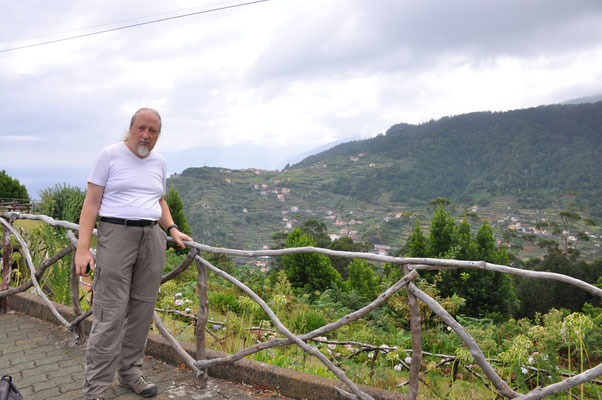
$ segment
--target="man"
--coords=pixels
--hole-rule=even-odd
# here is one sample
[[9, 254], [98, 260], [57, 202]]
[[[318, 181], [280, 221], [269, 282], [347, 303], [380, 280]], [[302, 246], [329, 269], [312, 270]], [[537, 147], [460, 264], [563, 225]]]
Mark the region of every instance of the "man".
[[[157, 387], [142, 375], [141, 370], [147, 334], [151, 323], [165, 262], [166, 236], [158, 225], [164, 227], [179, 246], [184, 247], [183, 240], [192, 241], [190, 237], [179, 231], [173, 220], [164, 197], [166, 190], [166, 171], [164, 158], [153, 150], [161, 130], [161, 118], [155, 110], [143, 107], [133, 115], [125, 141], [104, 148], [98, 156], [88, 180], [88, 187], [80, 218], [79, 242], [75, 258], [76, 274], [85, 275], [88, 266], [95, 269], [93, 311], [94, 321], [88, 343], [85, 377], [83, 391], [87, 399], [103, 399], [105, 390], [111, 386], [117, 369], [120, 384], [131, 388], [142, 397], [156, 395]], [[98, 215], [100, 219], [97, 234], [97, 262], [95, 267], [89, 248], [93, 229]]]

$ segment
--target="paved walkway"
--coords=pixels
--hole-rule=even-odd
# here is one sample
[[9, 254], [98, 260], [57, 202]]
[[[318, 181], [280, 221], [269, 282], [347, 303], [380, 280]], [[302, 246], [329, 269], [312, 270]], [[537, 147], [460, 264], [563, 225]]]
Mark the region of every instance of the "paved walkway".
[[[0, 314], [0, 373], [12, 376], [14, 382], [27, 400], [47, 400], [51, 399], [62, 400], [83, 399], [81, 388], [84, 378], [85, 346], [75, 345], [68, 331], [51, 323], [39, 320], [24, 314], [11, 311], [6, 314]], [[148, 358], [144, 365], [144, 374], [158, 385], [158, 394], [152, 399], [209, 400], [264, 400], [287, 399], [274, 393], [253, 387], [225, 381], [209, 377], [207, 389], [201, 390], [194, 387], [193, 375], [189, 370], [185, 370]], [[124, 400], [142, 399], [129, 389], [122, 387], [115, 381], [112, 388], [106, 393], [106, 399], [116, 399]]]

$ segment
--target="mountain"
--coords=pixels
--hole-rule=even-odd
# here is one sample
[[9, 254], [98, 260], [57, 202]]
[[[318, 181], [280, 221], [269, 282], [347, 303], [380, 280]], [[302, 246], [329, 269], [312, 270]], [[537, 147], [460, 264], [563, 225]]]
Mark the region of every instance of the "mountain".
[[286, 162], [286, 166], [298, 163], [303, 160], [309, 156], [325, 151], [333, 147], [346, 141], [355, 140], [355, 139], [343, 139], [334, 141], [307, 151], [289, 158]]
[[602, 101], [602, 94], [598, 95], [590, 96], [587, 97], [583, 97], [571, 99], [561, 103], [562, 104], [572, 104], [589, 103], [593, 103], [597, 102]]
[[509, 194], [516, 197], [521, 204], [534, 208], [549, 206], [555, 197], [568, 191], [578, 192], [582, 206], [601, 216], [602, 172], [602, 102], [573, 105], [557, 105], [505, 112], [481, 112], [449, 117], [419, 125], [399, 124], [393, 126], [383, 135], [370, 139], [342, 144], [324, 152], [308, 157], [290, 169], [306, 168], [319, 163], [332, 164], [336, 161], [362, 154], [362, 162], [355, 167], [343, 170], [332, 180], [320, 183], [322, 190], [371, 202], [384, 198], [400, 203], [422, 203], [440, 196], [467, 204], [484, 201]]
[[478, 218], [491, 220], [499, 234], [509, 226], [509, 221], [523, 218], [523, 225], [565, 205], [567, 200], [576, 201], [586, 215], [599, 219], [602, 215], [602, 102], [547, 106], [504, 112], [480, 112], [449, 117], [417, 125], [399, 123], [375, 138], [347, 142], [308, 157], [282, 171], [268, 171], [255, 169], [233, 170], [222, 168], [190, 168], [168, 179], [168, 186], [176, 189], [183, 201], [186, 215], [196, 240], [207, 244], [247, 249], [259, 248], [273, 244], [272, 232], [288, 231], [310, 217], [327, 223], [329, 233], [351, 236], [355, 240], [368, 240], [384, 246], [400, 247], [415, 224], [415, 214], [424, 213], [429, 201], [438, 197], [450, 198], [458, 207], [478, 209]]

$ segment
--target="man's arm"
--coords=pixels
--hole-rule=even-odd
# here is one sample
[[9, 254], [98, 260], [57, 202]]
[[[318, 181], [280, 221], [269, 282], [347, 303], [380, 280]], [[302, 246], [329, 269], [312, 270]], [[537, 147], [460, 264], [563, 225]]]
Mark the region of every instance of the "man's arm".
[[[170, 226], [174, 224], [169, 208], [163, 196], [159, 200], [162, 212], [162, 215], [159, 222], [164, 229], [166, 229]], [[194, 240], [184, 233], [180, 232], [178, 228], [172, 228], [169, 233], [179, 247], [185, 248], [185, 245], [181, 242], [184, 240], [188, 241], [192, 241]]]
[[89, 250], [92, 233], [102, 200], [104, 190], [104, 186], [100, 186], [92, 183], [88, 183], [87, 193], [83, 204], [79, 222], [79, 241], [75, 259], [76, 271], [76, 275], [85, 275], [88, 263], [93, 270], [94, 268], [94, 260]]

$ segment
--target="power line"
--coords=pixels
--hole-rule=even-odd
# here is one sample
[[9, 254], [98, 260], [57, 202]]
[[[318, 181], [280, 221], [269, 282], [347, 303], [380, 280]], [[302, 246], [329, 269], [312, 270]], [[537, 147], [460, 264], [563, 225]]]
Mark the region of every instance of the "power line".
[[28, 48], [41, 46], [91, 36], [120, 30], [132, 28], [155, 23], [187, 17], [202, 14], [250, 5], [269, 1], [267, 0], [258, 0], [234, 5], [215, 8], [211, 9], [169, 17], [143, 22], [94, 32], [53, 40], [27, 45], [5, 49], [0, 50], [0, 53], [8, 52]]
[[[112, 25], [149, 18], [157, 17], [159, 16], [197, 9], [201, 8], [200, 6], [198, 7], [192, 7], [173, 11], [154, 14], [114, 21], [108, 23], [98, 24], [95, 25], [65, 30], [57, 32], [40, 34], [30, 36], [17, 39], [1, 40], [0, 39], [0, 43], [4, 43], [19, 42], [26, 40], [69, 33]], [[236, 2], [234, 1], [226, 1], [219, 3], [209, 4], [203, 7], [214, 6]]]

